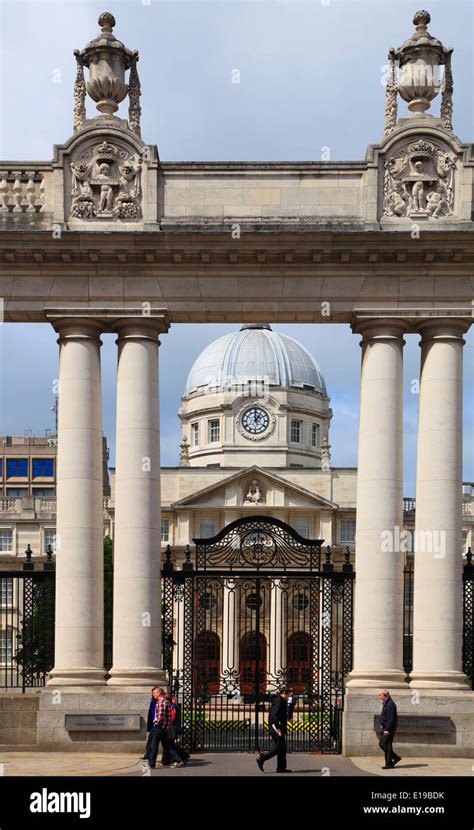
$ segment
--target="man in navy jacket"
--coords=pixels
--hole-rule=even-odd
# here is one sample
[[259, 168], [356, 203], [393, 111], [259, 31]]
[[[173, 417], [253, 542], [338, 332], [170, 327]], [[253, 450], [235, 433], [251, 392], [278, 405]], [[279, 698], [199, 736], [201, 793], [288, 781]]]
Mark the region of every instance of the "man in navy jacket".
[[397, 707], [390, 695], [389, 691], [384, 690], [379, 693], [379, 698], [383, 703], [379, 724], [380, 728], [379, 745], [385, 755], [385, 765], [382, 769], [393, 769], [401, 759], [393, 750], [393, 742], [397, 726]]
[[155, 710], [157, 700], [159, 696], [159, 692], [158, 687], [154, 687], [151, 691], [151, 698], [147, 718], [147, 741], [144, 755], [140, 757], [143, 760], [148, 760], [148, 756], [151, 745], [151, 735], [153, 727], [153, 721]]

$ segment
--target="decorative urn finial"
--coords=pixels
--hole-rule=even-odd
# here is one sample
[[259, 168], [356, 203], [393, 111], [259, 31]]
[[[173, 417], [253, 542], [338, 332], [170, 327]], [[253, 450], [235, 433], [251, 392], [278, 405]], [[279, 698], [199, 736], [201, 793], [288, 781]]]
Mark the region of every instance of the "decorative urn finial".
[[[77, 63], [77, 71], [75, 87], [74, 128], [75, 132], [83, 128], [86, 115], [85, 108], [85, 95], [86, 91], [93, 100], [102, 116], [110, 119], [117, 110], [120, 103], [129, 95], [129, 128], [140, 137], [140, 86], [136, 65], [139, 58], [138, 51], [131, 51], [115, 36], [113, 29], [116, 24], [114, 16], [108, 12], [103, 12], [97, 20], [102, 32], [83, 49], [74, 51]], [[83, 68], [89, 69], [89, 79], [85, 84]], [[129, 84], [126, 83], [125, 74], [130, 69]]]
[[[452, 101], [453, 85], [451, 67], [452, 48], [445, 47], [440, 40], [430, 34], [427, 28], [431, 20], [430, 12], [420, 9], [413, 17], [415, 31], [407, 41], [398, 49], [391, 48], [388, 53], [389, 69], [386, 91], [387, 99], [385, 118], [385, 135], [389, 134], [397, 125], [397, 92], [406, 103], [411, 113], [415, 116], [423, 115], [430, 107], [432, 101], [442, 89], [441, 116], [444, 128], [452, 131]], [[440, 66], [444, 66], [444, 73], [440, 73]]]

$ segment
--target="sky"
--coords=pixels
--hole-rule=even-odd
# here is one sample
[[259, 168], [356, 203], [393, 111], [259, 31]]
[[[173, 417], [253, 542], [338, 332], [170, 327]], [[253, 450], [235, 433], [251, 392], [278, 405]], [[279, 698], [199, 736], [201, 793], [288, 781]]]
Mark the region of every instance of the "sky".
[[[6, 160], [51, 160], [54, 144], [64, 143], [72, 133], [75, 48], [83, 48], [98, 32], [97, 18], [105, 9], [117, 17], [116, 34], [129, 48], [140, 50], [139, 70], [142, 89], [142, 136], [147, 143], [156, 143], [162, 161], [217, 160], [320, 160], [328, 147], [331, 160], [362, 160], [369, 145], [382, 139], [385, 99], [383, 83], [388, 47], [401, 45], [413, 31], [412, 16], [421, 4], [402, 0], [362, 2], [355, 0], [213, 0], [209, 2], [177, 0], [148, 0], [88, 2], [81, 0], [40, 1], [0, 0], [0, 158]], [[37, 436], [54, 427], [53, 385], [58, 373], [56, 334], [45, 324], [4, 324], [0, 326], [0, 433], [21, 435], [30, 428]], [[275, 330], [298, 339], [315, 356], [324, 374], [334, 414], [331, 428], [332, 462], [335, 466], [357, 466], [360, 359], [359, 339], [346, 325], [273, 325]], [[180, 434], [177, 412], [188, 372], [196, 356], [210, 341], [239, 327], [235, 325], [178, 325], [163, 336], [160, 351], [160, 391], [163, 465], [177, 465]], [[473, 3], [432, 0], [428, 5], [432, 20], [428, 30], [454, 49], [454, 130], [463, 142], [474, 141]], [[408, 334], [405, 347], [404, 400], [405, 432], [405, 496], [415, 496], [418, 396], [411, 391], [412, 381], [419, 376], [419, 338]], [[474, 481], [474, 333], [471, 328], [465, 348], [464, 425], [464, 481]], [[116, 348], [114, 335], [104, 335], [102, 348], [104, 429], [114, 458]], [[87, 102], [89, 116], [95, 111], [93, 101]], [[232, 83], [237, 68], [241, 83]], [[126, 105], [117, 114], [126, 117]]]

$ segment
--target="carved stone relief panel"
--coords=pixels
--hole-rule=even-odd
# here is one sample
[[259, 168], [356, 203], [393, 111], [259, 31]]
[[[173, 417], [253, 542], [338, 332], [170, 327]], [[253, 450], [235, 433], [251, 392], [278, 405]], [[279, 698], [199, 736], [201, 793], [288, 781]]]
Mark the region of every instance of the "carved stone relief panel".
[[141, 159], [137, 153], [127, 148], [121, 143], [103, 140], [79, 149], [70, 164], [70, 196], [71, 200], [69, 217], [89, 221], [134, 220], [141, 219], [142, 213]]
[[456, 157], [450, 148], [444, 147], [432, 140], [423, 138], [404, 145], [392, 151], [385, 160], [383, 170], [383, 203], [382, 216], [400, 218], [406, 217], [415, 220], [441, 219], [450, 216], [454, 213]]

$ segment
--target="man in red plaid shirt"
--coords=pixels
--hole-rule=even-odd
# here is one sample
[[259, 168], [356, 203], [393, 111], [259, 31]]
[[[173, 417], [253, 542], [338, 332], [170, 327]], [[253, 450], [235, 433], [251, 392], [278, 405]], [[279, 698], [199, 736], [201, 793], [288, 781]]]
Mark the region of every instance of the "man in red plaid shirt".
[[172, 724], [171, 711], [171, 707], [163, 689], [158, 689], [159, 696], [156, 701], [151, 738], [151, 746], [149, 756], [149, 767], [153, 769], [156, 767], [156, 760], [160, 741], [161, 741], [164, 751], [168, 753], [174, 766], [185, 766], [168, 736], [168, 732]]

